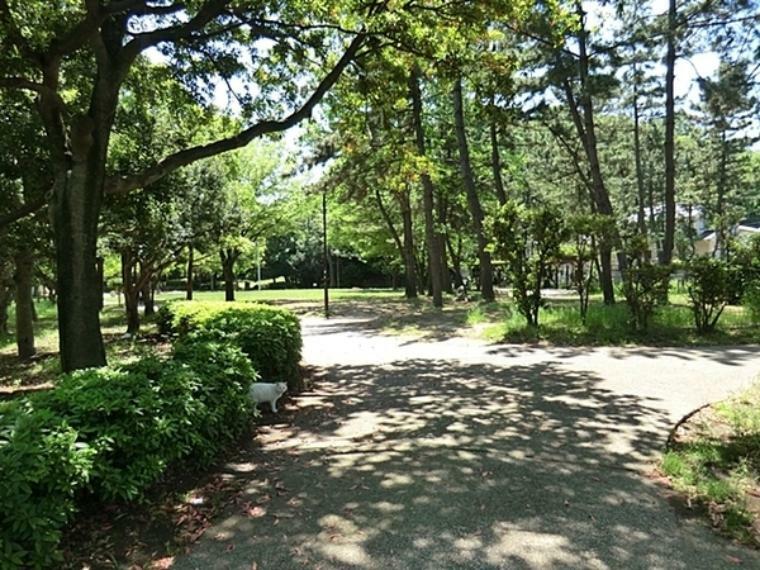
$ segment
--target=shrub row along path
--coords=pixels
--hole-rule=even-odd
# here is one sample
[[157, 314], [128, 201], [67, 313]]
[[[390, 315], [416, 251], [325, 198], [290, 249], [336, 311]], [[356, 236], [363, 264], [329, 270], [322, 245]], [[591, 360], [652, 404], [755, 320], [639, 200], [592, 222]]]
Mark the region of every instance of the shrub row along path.
[[561, 348], [487, 344], [459, 337], [424, 341], [379, 335], [363, 320], [305, 318], [305, 362], [324, 371], [324, 377], [259, 431], [257, 446], [226, 467], [230, 474], [246, 480], [245, 498], [211, 528], [189, 553], [176, 560], [175, 568], [342, 569], [577, 569], [581, 568], [702, 569], [760, 567], [760, 553], [733, 544], [713, 532], [697, 517], [684, 515], [650, 473], [672, 426], [690, 410], [747, 386], [760, 370], [760, 347], [702, 348]]

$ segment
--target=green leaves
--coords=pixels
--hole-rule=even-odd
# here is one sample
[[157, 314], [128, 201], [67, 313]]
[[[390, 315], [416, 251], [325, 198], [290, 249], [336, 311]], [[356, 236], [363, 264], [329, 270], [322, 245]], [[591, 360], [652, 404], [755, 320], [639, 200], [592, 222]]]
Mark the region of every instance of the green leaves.
[[730, 299], [730, 270], [725, 261], [707, 257], [696, 257], [687, 264], [687, 273], [689, 280], [688, 291], [694, 317], [694, 321], [698, 332], [704, 333], [713, 331], [722, 313]]
[[302, 340], [298, 318], [289, 311], [272, 307], [247, 303], [211, 302], [175, 302], [164, 304], [159, 310], [159, 326], [163, 333], [171, 332], [179, 335], [181, 340], [177, 347], [178, 354], [187, 355], [183, 339], [223, 339], [236, 345], [246, 354], [254, 368], [266, 382], [287, 382], [291, 390], [301, 390], [299, 364], [301, 356]]
[[184, 341], [169, 360], [150, 357], [122, 367], [90, 369], [63, 376], [52, 390], [32, 396], [27, 403], [18, 402], [0, 407], [0, 471], [4, 475], [0, 489], [0, 568], [53, 567], [59, 558], [57, 548], [62, 529], [75, 510], [78, 497], [85, 491], [98, 500], [135, 500], [172, 465], [190, 459], [197, 465], [207, 464], [245, 429], [251, 412], [247, 389], [256, 375], [249, 361], [240, 349], [223, 340], [198, 338]]
[[505, 261], [519, 310], [531, 325], [538, 325], [539, 310], [543, 303], [541, 290], [550, 268], [560, 255], [560, 247], [565, 238], [567, 231], [560, 212], [553, 208], [545, 205], [530, 209], [513, 201], [508, 201], [497, 213], [491, 221], [491, 230], [494, 241], [492, 245], [496, 258]]

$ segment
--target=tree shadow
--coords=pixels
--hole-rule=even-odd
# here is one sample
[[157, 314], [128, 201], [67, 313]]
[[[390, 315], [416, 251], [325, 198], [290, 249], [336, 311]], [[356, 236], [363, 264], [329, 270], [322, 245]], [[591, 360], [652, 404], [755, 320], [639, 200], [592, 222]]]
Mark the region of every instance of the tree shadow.
[[760, 562], [756, 553], [726, 544], [699, 523], [679, 520], [644, 473], [663, 445], [669, 428], [668, 415], [657, 407], [657, 400], [616, 393], [601, 387], [602, 379], [589, 372], [566, 371], [551, 363], [503, 367], [481, 364], [461, 364], [439, 359], [415, 359], [380, 365], [335, 366], [328, 368], [315, 390], [297, 397], [297, 413], [280, 424], [261, 428], [256, 446], [227, 465], [228, 476], [245, 480], [246, 493], [240, 503], [212, 528], [188, 556], [175, 560], [175, 568], [250, 568], [255, 561], [260, 569], [321, 568], [433, 568], [720, 568], [733, 566], [729, 556]]

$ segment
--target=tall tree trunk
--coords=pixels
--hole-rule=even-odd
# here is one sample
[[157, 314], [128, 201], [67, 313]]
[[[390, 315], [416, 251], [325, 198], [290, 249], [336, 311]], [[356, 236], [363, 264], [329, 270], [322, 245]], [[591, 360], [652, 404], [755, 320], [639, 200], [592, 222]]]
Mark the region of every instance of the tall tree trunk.
[[14, 257], [15, 263], [15, 273], [14, 277], [15, 285], [16, 319], [16, 337], [18, 357], [23, 360], [30, 358], [37, 352], [35, 348], [32, 287], [33, 267], [33, 260], [32, 251], [27, 248], [21, 248]]
[[405, 289], [405, 297], [410, 299], [417, 297], [418, 278], [416, 269], [417, 265], [415, 255], [412, 226], [411, 207], [409, 203], [409, 195], [406, 191], [398, 196], [402, 213], [404, 237], [403, 242], [383, 201], [379, 186], [375, 185], [375, 196], [378, 208], [387, 226], [401, 258], [404, 264], [406, 284]]
[[633, 71], [633, 99], [632, 103], [633, 107], [634, 123], [634, 151], [637, 187], [638, 192], [637, 213], [637, 224], [639, 232], [646, 237], [647, 231], [645, 208], [646, 196], [642, 160], [640, 133], [640, 124], [638, 92], [639, 84], [638, 66], [634, 62]]
[[220, 253], [220, 258], [222, 263], [223, 275], [225, 287], [225, 301], [235, 301], [235, 280], [234, 265], [237, 257], [237, 253], [231, 249], [226, 251], [222, 250]]
[[725, 259], [727, 252], [725, 247], [728, 236], [728, 231], [726, 215], [725, 200], [727, 188], [727, 165], [728, 161], [727, 142], [726, 132], [722, 130], [720, 138], [720, 158], [718, 166], [718, 175], [716, 187], [716, 212], [718, 216], [715, 232], [716, 239], [714, 249], [712, 253], [713, 257], [719, 257]]
[[477, 241], [477, 250], [479, 262], [479, 281], [482, 298], [489, 303], [495, 300], [493, 285], [493, 271], [490, 253], [487, 249], [488, 243], [483, 226], [484, 216], [474, 179], [471, 164], [465, 128], [461, 77], [458, 77], [453, 88], [453, 96], [455, 128], [459, 150], [460, 167]]
[[457, 235], [457, 249], [455, 250], [450, 236], [447, 236], [447, 245], [449, 254], [452, 264], [452, 268], [455, 274], [454, 285], [458, 288], [463, 282], [463, 278], [461, 264], [461, 258], [462, 242], [461, 235]]
[[676, 53], [676, 0], [669, 0], [667, 40], [667, 48], [665, 61], [666, 67], [666, 75], [665, 142], [664, 146], [665, 154], [665, 229], [661, 262], [666, 265], [671, 262], [673, 254], [675, 235], [675, 111], [674, 88]]
[[403, 257], [404, 261], [406, 282], [405, 297], [409, 299], [417, 298], [417, 278], [415, 264], [415, 252], [412, 213], [409, 193], [406, 189], [399, 197], [403, 224]]
[[[453, 289], [451, 279], [449, 274], [446, 247], [446, 232], [439, 232], [439, 250], [441, 254], [441, 280], [443, 292], [453, 293]], [[447, 228], [447, 207], [441, 192], [439, 192], [437, 198], [436, 211], [437, 209], [437, 223], [439, 228]]]
[[[8, 334], [9, 330], [8, 328], [9, 312], [8, 310], [12, 300], [14, 290], [12, 273], [9, 266], [4, 264], [0, 264], [0, 335], [4, 334]], [[9, 267], [6, 274], [5, 267]]]
[[[598, 153], [593, 104], [589, 79], [589, 58], [587, 50], [587, 32], [585, 26], [585, 14], [581, 2], [577, 1], [575, 7], [581, 23], [576, 36], [578, 41], [578, 64], [580, 84], [580, 95], [577, 102], [569, 79], [564, 79], [563, 85], [572, 119], [579, 137], [583, 144], [588, 163], [591, 180], [591, 191], [596, 210], [600, 214], [612, 217], [614, 213], [601, 170]], [[620, 243], [617, 235], [605, 240], [600, 247], [601, 272], [600, 279], [605, 304], [615, 303], [612, 267], [612, 243]]]
[[194, 248], [192, 244], [188, 244], [188, 256], [186, 278], [186, 300], [193, 300], [193, 290], [194, 268]]
[[[436, 227], [434, 213], [434, 186], [429, 173], [423, 172], [420, 177], [423, 189], [423, 207], [425, 222], [425, 231], [430, 282], [430, 289], [433, 299], [434, 307], [442, 307], [443, 301], [441, 276], [442, 272], [441, 268], [440, 235]], [[413, 128], [415, 135], [417, 153], [421, 158], [426, 156], [426, 148], [422, 117], [422, 100], [419, 85], [419, 70], [415, 67], [409, 77], [409, 88], [412, 107]]]
[[143, 303], [144, 309], [143, 313], [145, 317], [155, 315], [155, 308], [153, 296], [153, 279], [152, 278], [145, 278], [140, 293]]
[[491, 99], [491, 106], [492, 106], [489, 125], [491, 148], [491, 164], [497, 198], [500, 205], [504, 205], [508, 199], [504, 188], [501, 170], [502, 169], [499, 146], [498, 131], [495, 114], [495, 98], [492, 94]]
[[139, 301], [140, 288], [137, 282], [137, 262], [136, 258], [132, 252], [128, 250], [124, 250], [121, 254], [122, 278], [123, 290], [125, 302], [125, 308], [127, 320], [127, 334], [134, 335], [138, 333], [140, 328]]

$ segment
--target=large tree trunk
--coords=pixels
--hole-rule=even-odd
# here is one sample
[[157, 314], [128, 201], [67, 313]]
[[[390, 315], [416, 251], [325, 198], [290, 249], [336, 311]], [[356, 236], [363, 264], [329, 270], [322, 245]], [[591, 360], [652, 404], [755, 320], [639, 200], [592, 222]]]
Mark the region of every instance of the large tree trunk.
[[137, 263], [136, 258], [132, 252], [128, 250], [124, 250], [121, 254], [122, 281], [127, 321], [127, 334], [134, 335], [138, 333], [140, 328], [139, 301], [140, 287], [138, 286], [136, 272]]
[[16, 337], [18, 357], [23, 360], [30, 358], [36, 354], [34, 332], [34, 310], [32, 293], [33, 259], [31, 249], [23, 248], [15, 254], [15, 273], [14, 277], [15, 285], [16, 319]]
[[235, 279], [234, 266], [237, 256], [236, 252], [229, 250], [225, 251], [223, 249], [220, 253], [220, 257], [222, 265], [223, 275], [225, 290], [225, 300], [230, 302], [235, 300]]
[[675, 113], [674, 84], [676, 56], [676, 0], [669, 0], [667, 46], [665, 62], [666, 66], [666, 77], [665, 142], [664, 146], [665, 154], [665, 229], [661, 262], [666, 265], [671, 262], [674, 248], [675, 230]]
[[194, 268], [194, 249], [191, 243], [188, 247], [188, 259], [187, 263], [186, 284], [186, 300], [193, 300], [193, 290]]
[[484, 215], [476, 188], [470, 160], [469, 149], [465, 129], [461, 78], [457, 78], [452, 92], [453, 96], [456, 135], [459, 149], [460, 167], [477, 241], [477, 250], [479, 262], [479, 280], [481, 295], [485, 301], [490, 302], [495, 300], [493, 285], [493, 272], [490, 252], [487, 249], [488, 243], [483, 226]]
[[[430, 282], [430, 289], [435, 307], [442, 307], [443, 303], [441, 269], [440, 235], [436, 228], [434, 212], [434, 186], [429, 173], [425, 172], [420, 175], [423, 191], [423, 207], [425, 222], [425, 232]], [[424, 131], [422, 121], [422, 100], [419, 85], [419, 70], [415, 67], [409, 77], [409, 86], [412, 109], [413, 126], [418, 156], [422, 157], [426, 156], [426, 149]]]
[[96, 248], [98, 219], [102, 188], [102, 165], [91, 159], [86, 163], [75, 161], [70, 175], [56, 196], [54, 211], [54, 227], [56, 247], [58, 326], [62, 370], [67, 371], [90, 367], [105, 366], [106, 359], [99, 318], [100, 306]]

